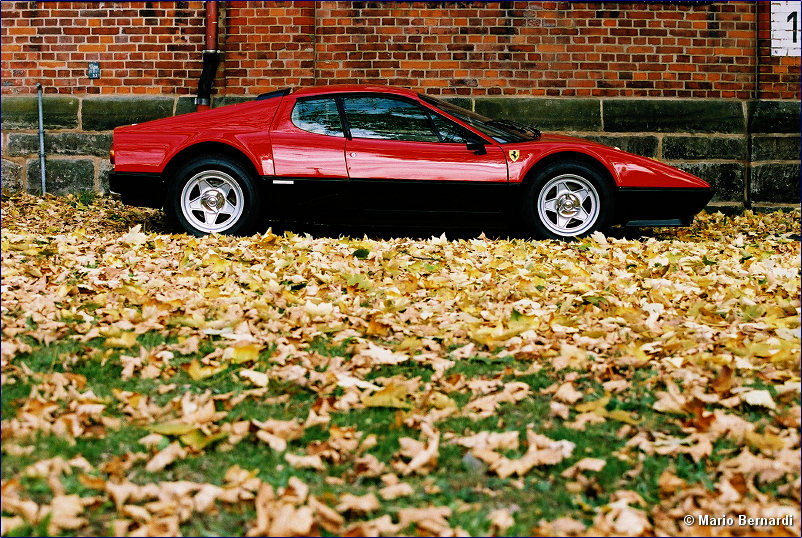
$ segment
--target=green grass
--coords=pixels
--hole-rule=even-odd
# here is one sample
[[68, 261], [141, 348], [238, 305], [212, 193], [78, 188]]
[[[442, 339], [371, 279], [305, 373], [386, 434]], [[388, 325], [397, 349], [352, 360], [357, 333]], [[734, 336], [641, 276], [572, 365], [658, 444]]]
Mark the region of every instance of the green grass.
[[[715, 442], [713, 458], [696, 462], [684, 454], [675, 457], [654, 455], [642, 459], [638, 473], [629, 473], [637, 462], [616, 457], [626, 442], [616, 433], [624, 424], [612, 418], [581, 431], [569, 428], [563, 420], [548, 416], [552, 397], [540, 390], [562, 381], [568, 373], [577, 376], [575, 387], [586, 392], [585, 403], [605, 396], [601, 383], [586, 372], [555, 371], [547, 365], [536, 373], [516, 377], [506, 372], [525, 369], [531, 363], [507, 357], [496, 359], [473, 357], [459, 361], [443, 375], [523, 382], [531, 387], [531, 396], [515, 404], [501, 404], [494, 416], [478, 419], [456, 414], [437, 423], [441, 434], [468, 435], [474, 432], [516, 430], [523, 442], [527, 426], [553, 439], [565, 439], [576, 444], [573, 456], [554, 466], [535, 467], [523, 479], [523, 490], [516, 487], [515, 477], [502, 479], [490, 472], [468, 468], [462, 461], [468, 450], [444, 441], [440, 447], [437, 467], [426, 477], [414, 475], [406, 479], [416, 491], [415, 496], [382, 503], [382, 510], [391, 513], [403, 507], [424, 504], [450, 506], [454, 514], [449, 521], [475, 535], [490, 532], [487, 516], [494, 508], [519, 507], [509, 534], [525, 535], [534, 532], [539, 522], [568, 515], [590, 524], [595, 512], [609, 501], [612, 490], [632, 489], [650, 503], [660, 502], [656, 486], [659, 475], [668, 467], [689, 484], [700, 484], [710, 491], [715, 489], [710, 470], [738, 446], [725, 439]], [[13, 361], [39, 373], [70, 372], [87, 377], [86, 389], [108, 402], [106, 415], [126, 419], [112, 389], [129, 391], [149, 396], [161, 406], [185, 391], [198, 394], [211, 389], [213, 394], [240, 393], [246, 387], [235, 373], [246, 366], [263, 369], [271, 366], [271, 350], [264, 351], [253, 365], [231, 365], [221, 373], [195, 381], [180, 367], [205, 355], [226, 342], [207, 339], [196, 354], [175, 357], [169, 365], [176, 368], [175, 376], [164, 379], [121, 378], [120, 354], [137, 355], [139, 345], [148, 350], [177, 341], [173, 335], [151, 332], [139, 336], [135, 348], [108, 352], [101, 338], [82, 343], [67, 338], [49, 345], [34, 344], [32, 352], [19, 354]], [[126, 477], [138, 484], [182, 480], [223, 485], [226, 470], [235, 465], [256, 471], [261, 479], [280, 489], [293, 475], [306, 482], [317, 497], [335, 499], [345, 491], [363, 495], [383, 486], [378, 478], [360, 477], [354, 472], [354, 455], [337, 464], [326, 462], [326, 473], [308, 469], [292, 469], [281, 455], [251, 436], [225, 452], [217, 449], [219, 441], [155, 473], [145, 471], [145, 460], [133, 464]], [[120, 431], [108, 430], [104, 437], [68, 439], [39, 433], [28, 441], [34, 450], [28, 455], [3, 454], [2, 479], [20, 476], [26, 467], [45, 458], [82, 456], [95, 465], [134, 452], [148, 453], [137, 441], [149, 433], [147, 424], [137, 425], [125, 420]], [[396, 457], [401, 437], [420, 438], [420, 431], [402, 424], [407, 411], [380, 407], [332, 414], [331, 425], [308, 427], [300, 439], [289, 442], [289, 452], [301, 454], [309, 443], [327, 441], [329, 427], [354, 428], [365, 437], [375, 434], [380, 442], [365, 452], [388, 464]], [[632, 389], [623, 394], [611, 395], [605, 409], [626, 411], [639, 419], [643, 428], [679, 436], [682, 418], [653, 411], [655, 384], [650, 382], [658, 372], [644, 368], [631, 373]], [[259, 399], [247, 398], [231, 408], [223, 421], [305, 418], [319, 395], [294, 383], [271, 379], [266, 397], [290, 395], [285, 403], [264, 406]], [[218, 514], [202, 514], [181, 525], [185, 534], [209, 535], [241, 532], [254, 517], [253, 508], [218, 505]], [[40, 379], [35, 375], [4, 386], [2, 393], [2, 414], [4, 421], [13, 417]], [[607, 463], [600, 473], [586, 473], [591, 485], [577, 493], [559, 473], [583, 457], [603, 458]], [[434, 371], [427, 365], [409, 361], [403, 364], [374, 367], [364, 378], [368, 380], [391, 376], [419, 377], [423, 384], [431, 382]], [[41, 505], [49, 503], [53, 495], [44, 479], [24, 477], [21, 484], [28, 497]], [[86, 532], [104, 534], [115, 515], [114, 506], [107, 502], [93, 508], [92, 526]], [[348, 344], [332, 345], [320, 338], [311, 346], [315, 352], [328, 357], [348, 357]], [[61, 478], [67, 494], [92, 495], [98, 493], [82, 484], [74, 473]], [[474, 397], [468, 392], [448, 394], [460, 408]], [[24, 534], [40, 534], [44, 527], [27, 525], [15, 531]], [[158, 395], [157, 388], [164, 383], [175, 383], [181, 389]], [[326, 483], [325, 476], [347, 477], [343, 487]], [[751, 421], [761, 418], [748, 406], [738, 412]], [[507, 451], [506, 457], [520, 457], [527, 450], [524, 443], [518, 451]], [[439, 491], [426, 494], [426, 484], [438, 486]], [[772, 391], [771, 385], [755, 383]], [[571, 409], [569, 421], [577, 415]], [[776, 491], [776, 485], [762, 489]]]

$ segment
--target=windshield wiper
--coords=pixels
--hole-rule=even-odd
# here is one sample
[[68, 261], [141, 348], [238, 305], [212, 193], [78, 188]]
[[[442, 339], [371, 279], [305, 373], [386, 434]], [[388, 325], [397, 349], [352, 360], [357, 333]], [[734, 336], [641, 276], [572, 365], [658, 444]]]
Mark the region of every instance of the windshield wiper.
[[485, 123], [492, 125], [496, 125], [510, 128], [523, 133], [531, 133], [535, 139], [540, 138], [541, 134], [540, 130], [530, 127], [524, 125], [514, 121], [501, 119], [502, 120], [491, 120]]

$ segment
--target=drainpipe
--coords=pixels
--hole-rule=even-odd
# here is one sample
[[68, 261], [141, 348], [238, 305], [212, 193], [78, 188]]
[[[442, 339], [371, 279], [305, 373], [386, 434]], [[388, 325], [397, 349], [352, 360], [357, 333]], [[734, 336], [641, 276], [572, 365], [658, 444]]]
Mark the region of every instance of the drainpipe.
[[754, 62], [755, 66], [754, 73], [753, 102], [748, 104], [747, 108], [746, 127], [746, 165], [744, 207], [746, 209], [752, 209], [751, 187], [753, 171], [752, 166], [752, 123], [754, 112], [760, 98], [760, 16], [761, 4], [760, 0], [755, 0], [754, 6], [755, 12], [754, 53]]
[[205, 49], [202, 56], [203, 60], [203, 69], [199, 80], [197, 94], [195, 101], [197, 111], [206, 110], [210, 109], [212, 87], [220, 59], [221, 53], [218, 49], [218, 2], [215, 0], [207, 0], [205, 3], [206, 15], [206, 36]]
[[41, 190], [43, 197], [46, 193], [46, 181], [45, 158], [44, 133], [43, 118], [43, 89], [41, 83], [37, 83], [36, 87], [38, 96], [37, 100], [38, 104], [39, 151], [41, 182]]

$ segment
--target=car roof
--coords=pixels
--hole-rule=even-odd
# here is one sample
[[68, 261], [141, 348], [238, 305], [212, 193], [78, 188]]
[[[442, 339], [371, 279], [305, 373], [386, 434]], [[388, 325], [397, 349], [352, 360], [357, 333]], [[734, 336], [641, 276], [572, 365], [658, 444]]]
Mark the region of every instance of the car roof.
[[292, 95], [299, 96], [320, 95], [336, 93], [359, 93], [363, 92], [400, 95], [408, 97], [415, 97], [417, 93], [409, 89], [389, 86], [375, 85], [342, 84], [344, 85], [332, 85], [305, 87], [292, 90]]

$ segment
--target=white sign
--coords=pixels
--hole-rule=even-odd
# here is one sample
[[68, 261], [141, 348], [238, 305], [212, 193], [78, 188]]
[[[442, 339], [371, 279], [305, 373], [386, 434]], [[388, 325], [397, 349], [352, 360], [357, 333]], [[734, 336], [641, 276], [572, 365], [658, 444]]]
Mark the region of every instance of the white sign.
[[800, 1], [771, 1], [771, 54], [774, 56], [800, 56], [800, 41], [802, 41], [802, 20], [800, 20]]

